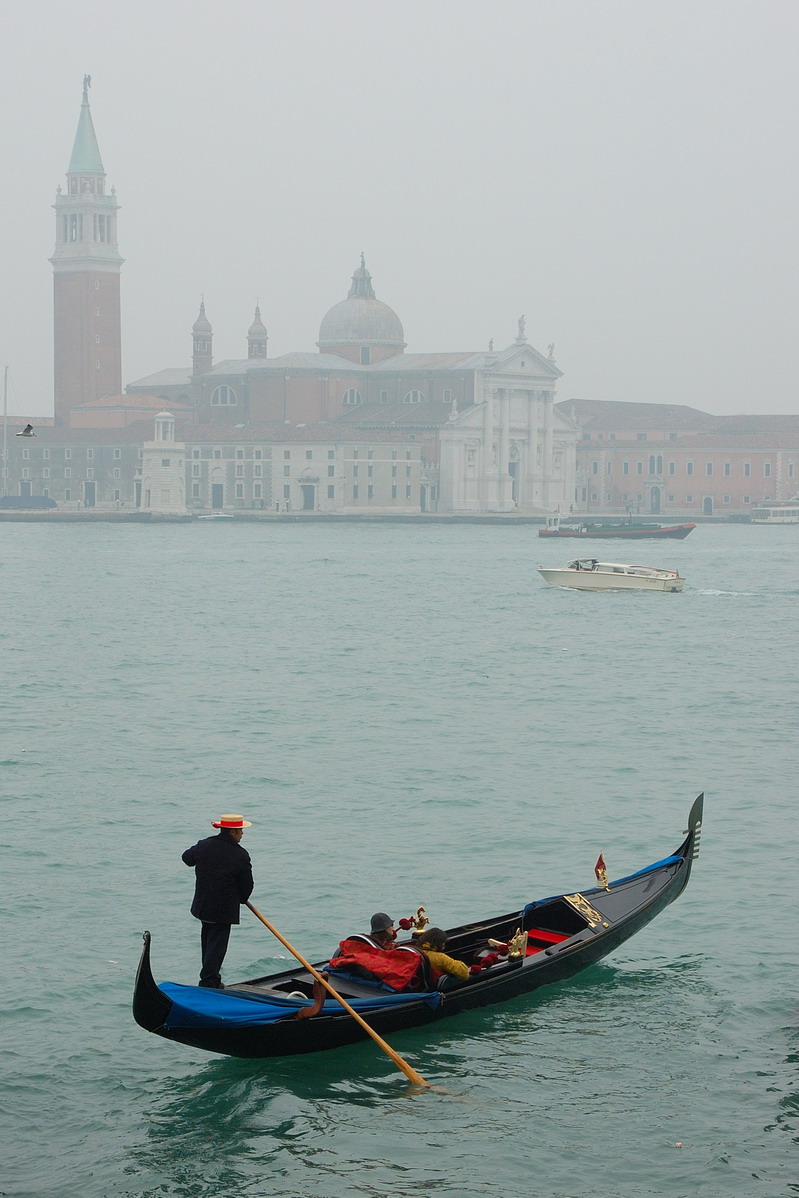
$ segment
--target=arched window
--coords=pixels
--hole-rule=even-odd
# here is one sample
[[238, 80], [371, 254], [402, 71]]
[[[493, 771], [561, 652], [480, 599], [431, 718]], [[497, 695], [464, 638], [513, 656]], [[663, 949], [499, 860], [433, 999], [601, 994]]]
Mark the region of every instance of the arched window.
[[229, 385], [220, 385], [212, 392], [210, 400], [211, 406], [233, 406], [237, 405], [237, 397], [235, 392]]
[[405, 396], [403, 402], [407, 404], [415, 404], [424, 402], [424, 394], [419, 390], [410, 390]]
[[351, 388], [345, 392], [342, 401], [343, 405], [360, 405], [362, 402], [362, 398], [360, 392], [356, 389]]

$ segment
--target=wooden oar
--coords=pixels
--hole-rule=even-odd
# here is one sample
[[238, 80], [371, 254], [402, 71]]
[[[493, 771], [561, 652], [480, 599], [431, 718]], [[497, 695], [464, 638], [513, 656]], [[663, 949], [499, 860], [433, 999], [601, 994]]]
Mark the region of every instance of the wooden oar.
[[414, 1084], [425, 1087], [430, 1087], [428, 1083], [396, 1052], [371, 1027], [338, 993], [324, 976], [317, 971], [279, 932], [255, 907], [251, 902], [247, 901], [246, 905], [253, 913], [281, 943], [348, 1013], [389, 1057], [394, 1063]]

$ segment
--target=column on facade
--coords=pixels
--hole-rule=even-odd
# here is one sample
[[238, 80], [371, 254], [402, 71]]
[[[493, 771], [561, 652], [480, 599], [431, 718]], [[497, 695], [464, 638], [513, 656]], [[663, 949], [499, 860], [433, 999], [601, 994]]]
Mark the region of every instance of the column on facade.
[[482, 465], [480, 487], [480, 508], [485, 509], [496, 508], [497, 499], [497, 467], [494, 450], [494, 423], [495, 393], [493, 389], [487, 388], [485, 392], [485, 402], [483, 432]]
[[540, 490], [538, 458], [539, 392], [529, 389], [526, 393], [528, 436], [526, 464], [526, 475], [523, 500], [525, 507], [530, 508], [539, 506], [538, 497]]
[[510, 394], [508, 389], [504, 388], [499, 391], [500, 413], [500, 427], [498, 469], [498, 500], [500, 508], [509, 509], [513, 507], [512, 494], [512, 481], [509, 471], [510, 439]]
[[441, 511], [460, 511], [466, 507], [464, 482], [466, 471], [467, 450], [462, 437], [457, 436], [445, 425], [440, 438], [439, 488], [439, 503]]
[[554, 466], [553, 462], [554, 454], [554, 410], [554, 396], [552, 392], [542, 392], [543, 410], [543, 421], [544, 431], [542, 453], [543, 501], [548, 508], [553, 503]]

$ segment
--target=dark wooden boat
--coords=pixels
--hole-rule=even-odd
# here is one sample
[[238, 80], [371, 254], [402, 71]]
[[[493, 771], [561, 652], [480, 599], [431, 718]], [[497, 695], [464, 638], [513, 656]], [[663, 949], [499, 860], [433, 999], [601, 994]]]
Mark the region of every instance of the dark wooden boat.
[[549, 520], [546, 527], [539, 530], [538, 536], [548, 538], [601, 539], [609, 538], [630, 540], [649, 539], [683, 539], [696, 528], [696, 523], [689, 523], [667, 526], [649, 523], [585, 521], [565, 525], [560, 523], [559, 518], [555, 517]]
[[[466, 962], [485, 961], [490, 941], [509, 943], [520, 928], [521, 940], [507, 956], [492, 954], [497, 959], [463, 982], [445, 976], [437, 988], [398, 993], [373, 982], [330, 971], [330, 981], [346, 1001], [382, 1036], [468, 1010], [529, 994], [539, 988], [568, 978], [596, 963], [645, 926], [684, 890], [698, 852], [704, 797], [699, 794], [691, 809], [684, 841], [674, 853], [634, 873], [603, 886], [533, 901], [507, 914], [474, 921], [449, 930], [447, 953]], [[313, 977], [301, 967], [216, 990], [168, 983], [156, 984], [150, 966], [150, 932], [145, 932], [133, 999], [133, 1015], [138, 1025], [162, 1037], [219, 1054], [248, 1058], [291, 1055], [336, 1048], [365, 1038], [365, 1033], [334, 999], [328, 998], [311, 1018], [297, 1018], [298, 1012], [313, 1006]], [[314, 968], [324, 970], [327, 963], [317, 963]]]

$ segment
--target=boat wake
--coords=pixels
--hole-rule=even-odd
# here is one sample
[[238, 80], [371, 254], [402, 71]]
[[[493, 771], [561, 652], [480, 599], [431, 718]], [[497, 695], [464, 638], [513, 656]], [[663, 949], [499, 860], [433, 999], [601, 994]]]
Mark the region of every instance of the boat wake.
[[732, 597], [754, 597], [754, 592], [747, 592], [729, 591], [710, 588], [698, 588], [696, 593], [704, 596], [719, 597], [717, 596]]

